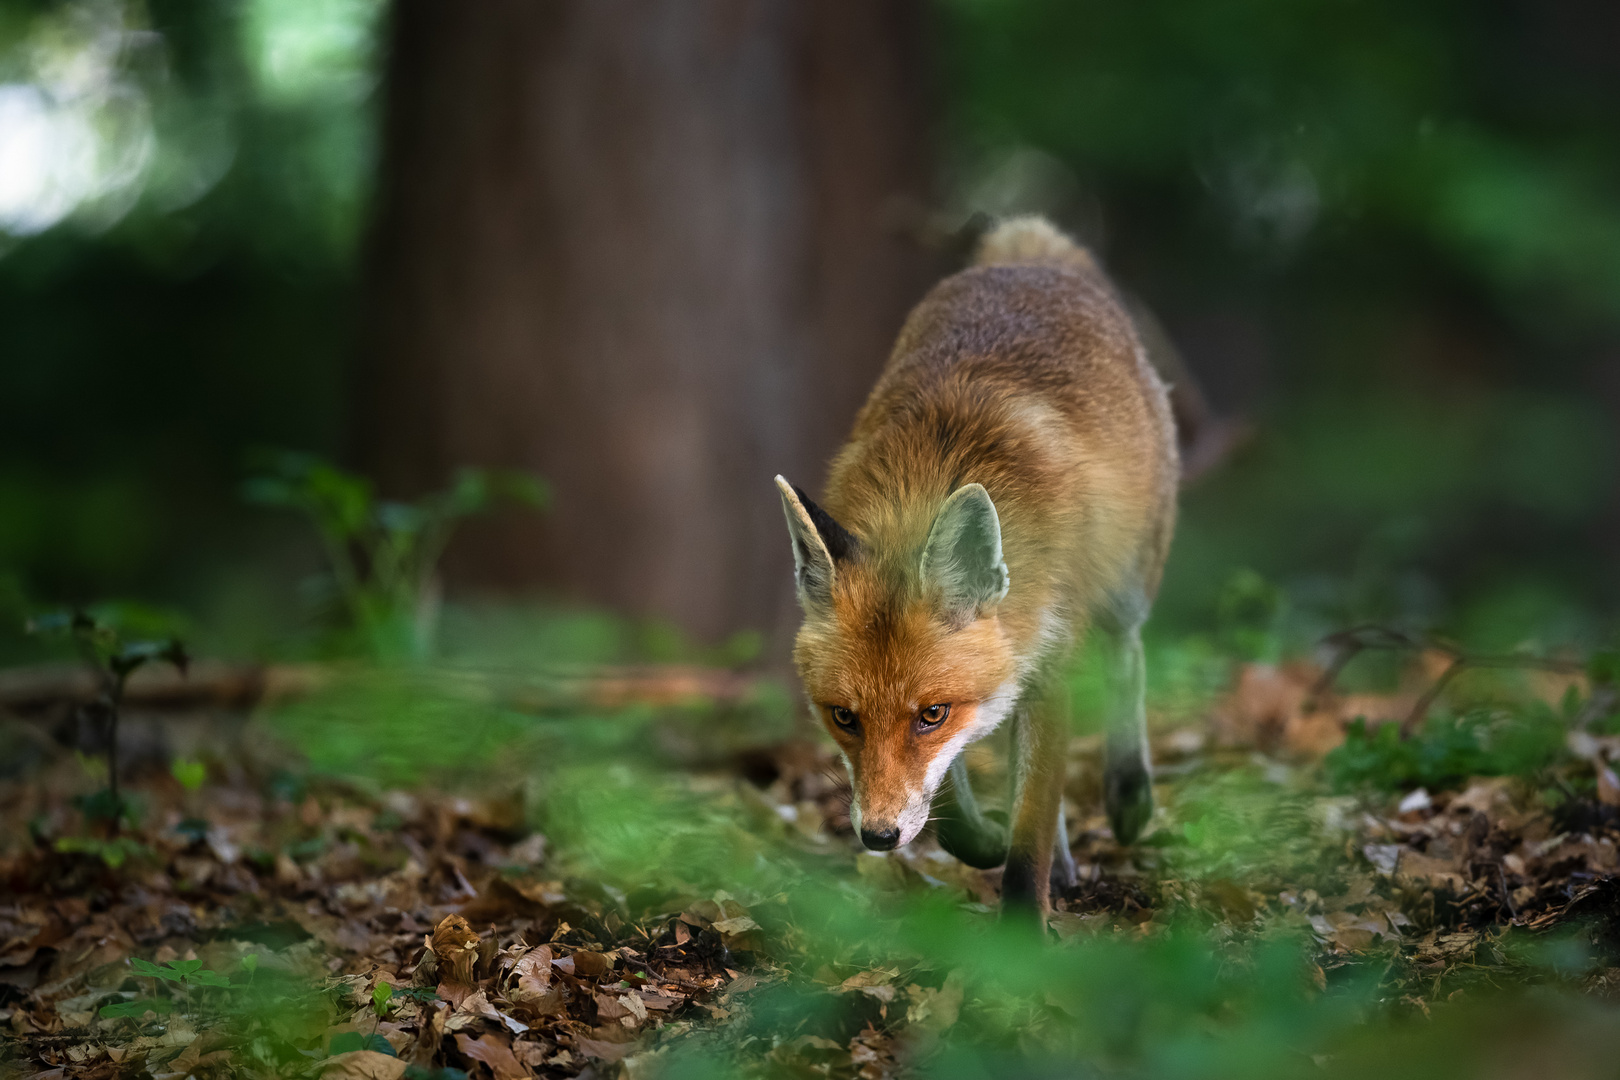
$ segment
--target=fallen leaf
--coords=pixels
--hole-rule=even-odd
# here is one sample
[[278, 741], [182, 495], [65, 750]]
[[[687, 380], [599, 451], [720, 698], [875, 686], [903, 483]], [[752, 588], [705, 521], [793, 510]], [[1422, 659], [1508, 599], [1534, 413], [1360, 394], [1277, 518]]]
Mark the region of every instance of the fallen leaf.
[[404, 1075], [407, 1065], [405, 1061], [391, 1055], [371, 1050], [359, 1050], [336, 1055], [325, 1060], [321, 1065], [321, 1080], [399, 1080]]
[[631, 1014], [631, 1010], [617, 998], [607, 993], [597, 992], [594, 996], [599, 1018], [605, 1020], [617, 1020]]
[[1398, 844], [1367, 844], [1363, 846], [1363, 854], [1376, 869], [1384, 873], [1394, 873], [1401, 854], [1405, 850], [1403, 846]]
[[576, 1037], [573, 1044], [575, 1049], [586, 1056], [612, 1064], [617, 1063], [636, 1049], [634, 1043], [617, 1043], [583, 1037]]
[[673, 996], [663, 993], [644, 989], [638, 992], [639, 996], [647, 1008], [651, 1010], [665, 1011], [673, 1008], [686, 1000], [685, 996]]
[[953, 971], [947, 977], [943, 985], [937, 989], [914, 984], [906, 988], [911, 1001], [906, 1014], [907, 1022], [927, 1031], [940, 1032], [954, 1024], [957, 1020], [964, 995], [963, 979], [960, 972]]
[[573, 974], [582, 977], [594, 977], [604, 975], [613, 967], [613, 959], [601, 953], [581, 950], [572, 954], [572, 960]]
[[454, 914], [447, 916], [438, 924], [430, 940], [430, 947], [438, 959], [447, 981], [470, 984], [474, 981], [474, 967], [479, 955], [480, 937], [462, 916]]
[[1466, 880], [1457, 861], [1432, 857], [1426, 854], [1403, 848], [1397, 864], [1396, 875], [1432, 887], [1443, 887], [1460, 893], [1466, 887]]
[[513, 1000], [523, 1002], [543, 998], [550, 990], [553, 956], [551, 948], [546, 944], [530, 951], [519, 958], [513, 968], [513, 973], [516, 977]]
[[526, 1066], [519, 1062], [508, 1044], [497, 1035], [485, 1035], [475, 1040], [464, 1034], [456, 1034], [455, 1040], [459, 1050], [468, 1057], [488, 1065], [497, 1080], [522, 1080], [532, 1075]]
[[1610, 806], [1620, 806], [1620, 779], [1609, 765], [1601, 763], [1596, 763], [1597, 781], [1597, 796], [1600, 803]]
[[1429, 809], [1432, 805], [1431, 797], [1425, 788], [1419, 787], [1403, 797], [1398, 805], [1398, 814], [1411, 814]]

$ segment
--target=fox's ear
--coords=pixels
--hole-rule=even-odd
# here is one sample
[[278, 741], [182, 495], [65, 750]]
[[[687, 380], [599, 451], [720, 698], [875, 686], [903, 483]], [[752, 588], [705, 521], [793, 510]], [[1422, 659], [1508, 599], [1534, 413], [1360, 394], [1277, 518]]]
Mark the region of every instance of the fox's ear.
[[856, 539], [802, 491], [779, 475], [774, 479], [781, 495], [793, 548], [797, 589], [801, 605], [807, 610], [829, 607], [837, 562], [854, 557], [858, 546]]
[[999, 518], [989, 494], [982, 485], [975, 483], [958, 488], [946, 501], [933, 522], [923, 553], [920, 570], [924, 588], [938, 588], [951, 615], [967, 617], [1001, 600], [1009, 590], [1010, 578], [1003, 556]]

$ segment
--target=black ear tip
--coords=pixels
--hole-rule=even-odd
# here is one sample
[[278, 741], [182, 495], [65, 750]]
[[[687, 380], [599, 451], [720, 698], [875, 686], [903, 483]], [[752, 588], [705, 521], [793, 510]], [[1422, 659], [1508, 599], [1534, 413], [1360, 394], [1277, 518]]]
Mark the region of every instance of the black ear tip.
[[826, 546], [830, 555], [836, 560], [847, 560], [858, 554], [859, 546], [857, 539], [828, 513], [817, 504], [800, 488], [793, 486], [793, 490], [803, 506], [822, 541]]

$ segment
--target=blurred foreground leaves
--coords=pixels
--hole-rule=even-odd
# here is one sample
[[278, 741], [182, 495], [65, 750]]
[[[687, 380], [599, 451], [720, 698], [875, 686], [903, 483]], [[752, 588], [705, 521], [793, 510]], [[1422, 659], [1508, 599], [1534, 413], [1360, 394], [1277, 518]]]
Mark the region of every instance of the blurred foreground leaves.
[[[883, 857], [853, 850], [835, 756], [795, 736], [770, 698], [719, 708], [696, 703], [526, 711], [447, 677], [358, 668], [219, 741], [190, 747], [192, 767], [145, 773], [139, 852], [115, 868], [50, 843], [78, 829], [72, 794], [88, 780], [69, 757], [5, 782], [1, 969], [15, 1060], [96, 1076], [143, 1062], [148, 1072], [272, 1076], [570, 1075], [956, 1077], [1106, 1074], [1150, 1077], [1469, 1076], [1516, 1054], [1554, 1055], [1565, 1076], [1605, 1076], [1620, 1030], [1606, 1001], [1620, 986], [1617, 800], [1600, 782], [1620, 753], [1606, 718], [1572, 732], [1557, 688], [1491, 673], [1452, 685], [1445, 703], [1461, 717], [1490, 698], [1502, 716], [1555, 727], [1568, 738], [1529, 757], [1494, 757], [1503, 776], [1471, 777], [1476, 759], [1413, 778], [1364, 769], [1355, 784], [1321, 767], [1321, 731], [1299, 707], [1318, 672], [1251, 665], [1216, 705], [1216, 722], [1162, 726], [1155, 738], [1162, 810], [1144, 845], [1119, 849], [1098, 812], [1099, 744], [1089, 735], [1074, 740], [1067, 791], [1080, 884], [1059, 897], [1049, 941], [996, 912], [998, 874], [967, 869], [924, 841]], [[1353, 717], [1399, 714], [1408, 700], [1331, 697], [1317, 717], [1354, 740], [1392, 730]], [[976, 749], [969, 763], [988, 793], [1002, 780], [997, 756]]]

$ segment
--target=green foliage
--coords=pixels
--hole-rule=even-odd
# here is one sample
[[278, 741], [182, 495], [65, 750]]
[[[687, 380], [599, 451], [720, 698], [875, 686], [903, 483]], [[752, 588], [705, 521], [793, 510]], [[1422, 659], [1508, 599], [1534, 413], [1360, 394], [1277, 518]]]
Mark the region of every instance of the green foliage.
[[137, 957], [129, 960], [136, 974], [183, 986], [227, 987], [231, 985], [229, 978], [214, 971], [203, 969], [201, 960], [174, 960], [158, 965]]
[[463, 1070], [447, 1067], [432, 1068], [413, 1064], [408, 1066], [404, 1074], [405, 1080], [467, 1080], [467, 1073]]
[[281, 453], [265, 455], [262, 473], [246, 483], [245, 497], [258, 504], [296, 510], [307, 516], [322, 540], [336, 594], [361, 642], [378, 658], [425, 657], [432, 649], [437, 618], [436, 569], [440, 557], [461, 520], [489, 509], [502, 500], [533, 508], [544, 507], [548, 497], [543, 482], [529, 474], [510, 471], [465, 469], [458, 472], [451, 487], [409, 503], [378, 499], [369, 481], [307, 454]]
[[160, 661], [170, 663], [183, 673], [189, 665], [189, 656], [178, 637], [170, 636], [165, 640], [145, 640], [130, 637], [131, 633], [169, 624], [173, 621], [162, 613], [129, 605], [105, 605], [89, 610], [59, 610], [36, 616], [27, 621], [28, 632], [43, 637], [68, 638], [85, 660], [100, 673], [115, 681], [119, 689], [130, 674], [149, 663]]
[[[125, 630], [150, 630], [166, 620], [147, 608], [105, 605], [93, 614], [84, 610], [56, 611], [29, 619], [27, 632], [41, 637], [67, 637], [103, 684], [92, 711], [106, 724], [107, 789], [105, 809], [88, 802], [83, 807], [87, 817], [101, 816], [110, 822], [114, 838], [131, 812], [128, 801], [119, 792], [119, 716], [127, 678], [149, 662], [166, 661], [185, 673], [191, 660], [177, 636], [164, 641], [130, 639]], [[132, 851], [118, 846], [97, 846], [101, 841], [85, 840], [85, 850], [93, 850], [111, 867], [118, 867]]]
[[143, 858], [152, 852], [145, 844], [128, 837], [101, 838], [97, 837], [60, 837], [53, 843], [54, 850], [61, 853], [86, 854], [100, 859], [110, 869], [119, 869], [127, 860]]
[[181, 759], [176, 759], [171, 764], [171, 774], [185, 791], [194, 792], [201, 788], [207, 777], [207, 767], [203, 762]]
[[1230, 575], [1218, 598], [1216, 610], [1219, 640], [1227, 652], [1238, 659], [1250, 661], [1275, 661], [1278, 657], [1280, 624], [1286, 608], [1286, 593], [1254, 570], [1240, 569]]
[[1175, 809], [1183, 843], [1167, 852], [1180, 874], [1196, 879], [1220, 878], [1280, 887], [1309, 873], [1321, 855], [1323, 842], [1310, 812], [1311, 801], [1304, 793], [1287, 790], [1251, 769], [1240, 768], [1199, 774], [1179, 793]]
[[1349, 725], [1344, 743], [1328, 754], [1324, 762], [1325, 773], [1335, 790], [1346, 791], [1368, 788], [1393, 791], [1419, 786], [1442, 788], [1456, 785], [1473, 776], [1531, 776], [1555, 762], [1564, 751], [1565, 723], [1549, 708], [1535, 704], [1518, 709], [1472, 708], [1457, 716], [1434, 716], [1409, 738], [1402, 740], [1398, 724], [1388, 723], [1370, 726], [1361, 718]]
[[[110, 788], [103, 788], [74, 798], [73, 803], [89, 822], [134, 822], [140, 818], [139, 800], [131, 796], [115, 795]], [[102, 780], [106, 780], [105, 764], [90, 758], [80, 758], [88, 774]]]
[[389, 1042], [379, 1034], [374, 1033], [362, 1034], [358, 1032], [342, 1032], [332, 1037], [327, 1050], [329, 1056], [363, 1050], [382, 1053], [392, 1057], [398, 1056]]
[[[1613, 130], [1613, 110], [1576, 106], [1586, 75], [1551, 61], [1556, 51], [1524, 56], [1523, 25], [1454, 6], [1405, 4], [1387, 0], [1348, 7], [1328, 0], [1223, 4], [1197, 0], [1121, 6], [1094, 0], [1040, 0], [1012, 5], [953, 0], [944, 5], [947, 66], [959, 125], [981, 140], [1023, 140], [1082, 166], [1106, 183], [1155, 186], [1168, 228], [1196, 236], [1216, 222], [1234, 247], [1256, 260], [1284, 257], [1315, 239], [1325, 246], [1354, 228], [1387, 244], [1431, 246], [1508, 296], [1564, 294], [1556, 313], [1620, 318], [1620, 208], [1612, 193], [1620, 163], [1611, 146], [1595, 154], [1591, 140]], [[1513, 112], [1498, 110], [1505, 50], [1536, 66], [1548, 92], [1517, 96]], [[1564, 50], [1577, 23], [1538, 22], [1535, 29]]]
[[385, 1016], [389, 1008], [389, 1004], [394, 994], [393, 986], [386, 982], [379, 982], [372, 992], [371, 998], [376, 1015], [380, 1018]]

